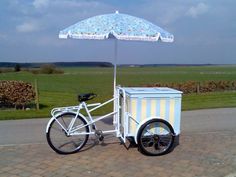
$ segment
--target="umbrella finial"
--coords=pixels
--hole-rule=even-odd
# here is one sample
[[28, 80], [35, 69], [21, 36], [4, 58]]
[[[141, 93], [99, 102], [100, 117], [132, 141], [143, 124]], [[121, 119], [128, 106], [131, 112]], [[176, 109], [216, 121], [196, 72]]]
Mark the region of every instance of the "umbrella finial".
[[115, 13], [118, 14], [119, 14], [119, 11], [117, 9]]

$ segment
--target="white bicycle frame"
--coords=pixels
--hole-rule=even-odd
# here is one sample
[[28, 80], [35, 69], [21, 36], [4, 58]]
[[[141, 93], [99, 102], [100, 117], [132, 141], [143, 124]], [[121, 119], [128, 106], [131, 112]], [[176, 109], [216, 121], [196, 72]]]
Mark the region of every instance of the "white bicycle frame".
[[[119, 113], [119, 104], [118, 106], [119, 100], [119, 96], [115, 95], [114, 98], [111, 99], [103, 103], [86, 104], [85, 102], [80, 103], [78, 106], [60, 107], [52, 109], [51, 113], [52, 117], [48, 124], [46, 131], [47, 133], [49, 128], [50, 123], [54, 120], [57, 122], [66, 133], [68, 135], [83, 135], [87, 134], [92, 135], [90, 134], [95, 134], [95, 132], [91, 126], [92, 125], [94, 126], [96, 131], [96, 122], [109, 117], [113, 115], [113, 121], [114, 129], [110, 130], [102, 131], [103, 134], [110, 133], [116, 133], [116, 136], [119, 137], [121, 136], [120, 132], [120, 128]], [[111, 112], [105, 115], [95, 118], [91, 115], [91, 111], [92, 112], [112, 102], [115, 104], [113, 112]], [[76, 115], [75, 116], [71, 121], [68, 127], [65, 128], [56, 118], [65, 113], [73, 113]], [[86, 125], [75, 125], [76, 120], [78, 117], [82, 117], [86, 122]], [[87, 126], [89, 127], [89, 132], [79, 132], [79, 130]], [[82, 114], [79, 112], [83, 109], [84, 109], [87, 115], [86, 117]]]

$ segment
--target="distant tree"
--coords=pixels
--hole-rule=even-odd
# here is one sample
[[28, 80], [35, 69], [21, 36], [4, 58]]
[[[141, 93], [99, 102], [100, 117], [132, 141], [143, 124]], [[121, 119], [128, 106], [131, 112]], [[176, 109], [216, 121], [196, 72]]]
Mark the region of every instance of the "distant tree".
[[40, 69], [42, 74], [53, 74], [54, 69], [55, 71], [56, 66], [52, 64], [45, 64], [41, 66]]
[[63, 70], [56, 68], [56, 66], [52, 64], [45, 64], [41, 66], [40, 69], [40, 73], [45, 74], [62, 74], [65, 72]]
[[14, 71], [17, 72], [21, 71], [21, 67], [20, 64], [16, 64], [14, 68]]

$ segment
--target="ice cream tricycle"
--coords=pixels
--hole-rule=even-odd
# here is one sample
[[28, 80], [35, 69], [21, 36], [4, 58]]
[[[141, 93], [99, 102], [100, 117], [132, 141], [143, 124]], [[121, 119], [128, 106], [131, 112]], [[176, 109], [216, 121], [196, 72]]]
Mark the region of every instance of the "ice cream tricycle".
[[[174, 140], [180, 133], [181, 105], [181, 98], [182, 92], [170, 88], [162, 87], [146, 88], [148, 87], [122, 87], [116, 85], [117, 42], [117, 40], [161, 41], [166, 42], [173, 42], [174, 36], [161, 28], [145, 20], [128, 15], [116, 13], [97, 16], [84, 20], [61, 31], [60, 30], [59, 38], [94, 39], [106, 39], [110, 38], [115, 39], [114, 89], [114, 93], [113, 98], [103, 103], [98, 103], [88, 104], [85, 102], [96, 97], [96, 94], [92, 93], [82, 94], [78, 95], [79, 104], [74, 106], [54, 108], [51, 112], [52, 117], [49, 121], [46, 128], [46, 136], [48, 143], [53, 150], [61, 154], [70, 154], [80, 151], [88, 141], [89, 136], [95, 135], [102, 142], [105, 134], [114, 133], [124, 144], [128, 140], [133, 142], [137, 145], [140, 152], [147, 155], [162, 155], [168, 152], [173, 148]], [[110, 103], [113, 104], [113, 111], [102, 116], [95, 118], [92, 112]], [[97, 122], [109, 118], [113, 118], [113, 130], [99, 130], [96, 125]]]
[[[149, 155], [162, 155], [170, 151], [173, 145], [175, 137], [180, 134], [181, 95], [181, 92], [176, 90], [164, 87], [155, 88], [133, 87], [121, 87], [117, 86], [114, 98], [102, 103], [86, 104], [86, 101], [94, 98], [97, 95], [92, 93], [78, 95], [79, 102], [81, 103], [77, 106], [55, 108], [51, 111], [52, 117], [48, 123], [46, 131], [46, 135], [48, 143], [53, 150], [61, 154], [70, 154], [80, 151], [86, 143], [90, 135], [96, 135], [101, 142], [104, 136], [102, 135], [109, 133], [115, 133], [118, 138], [124, 143], [128, 140], [132, 140], [138, 145], [138, 149], [144, 154]], [[114, 102], [114, 110], [106, 115], [94, 118], [92, 112], [111, 102]], [[107, 118], [111, 118], [113, 115], [113, 127], [115, 129], [103, 131], [97, 129], [96, 122]], [[83, 109], [86, 115], [80, 113]]]

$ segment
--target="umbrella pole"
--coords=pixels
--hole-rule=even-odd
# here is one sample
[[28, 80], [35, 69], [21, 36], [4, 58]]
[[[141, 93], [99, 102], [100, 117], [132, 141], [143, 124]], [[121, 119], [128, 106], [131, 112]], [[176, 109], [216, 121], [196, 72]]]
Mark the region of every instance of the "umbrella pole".
[[[114, 51], [114, 80], [113, 85], [114, 83], [113, 88], [113, 98], [116, 98], [117, 94], [116, 93], [116, 82], [117, 66], [117, 39], [115, 39], [115, 43], [114, 48], [115, 46]], [[117, 99], [114, 99], [113, 107], [113, 111], [116, 111], [117, 105], [118, 107]], [[117, 114], [115, 114], [113, 118], [113, 125], [117, 123]]]
[[114, 56], [115, 54], [114, 59], [115, 57], [114, 66], [114, 88], [113, 86], [114, 92], [114, 97], [116, 94], [115, 95], [116, 91], [116, 80], [117, 66], [117, 39], [115, 39], [115, 43]]

